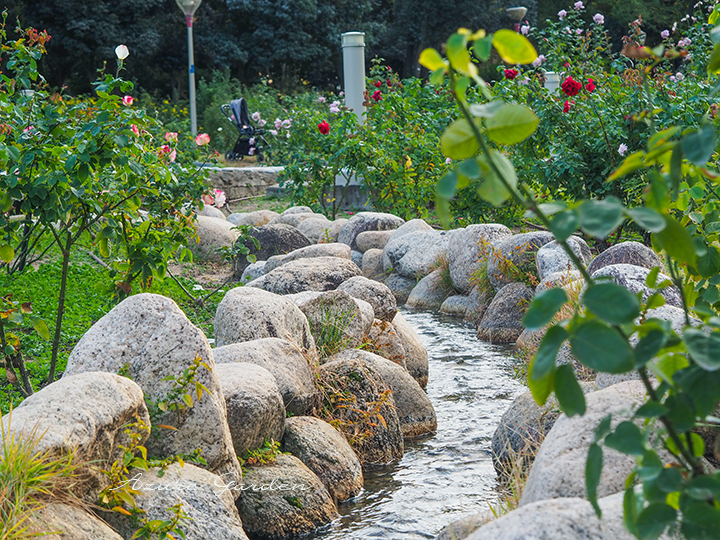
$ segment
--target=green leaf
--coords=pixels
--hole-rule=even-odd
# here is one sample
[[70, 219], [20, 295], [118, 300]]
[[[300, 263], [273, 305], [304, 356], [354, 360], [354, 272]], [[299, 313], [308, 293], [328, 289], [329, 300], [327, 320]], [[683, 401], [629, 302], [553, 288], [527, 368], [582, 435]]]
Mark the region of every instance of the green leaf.
[[656, 266], [657, 267], [652, 268], [646, 277], [645, 284], [650, 288], [656, 288], [657, 283], [657, 279], [660, 271], [660, 267]]
[[0, 195], [0, 213], [8, 212], [11, 207], [13, 202], [11, 197], [8, 193], [4, 193]]
[[682, 163], [683, 159], [682, 146], [681, 144], [676, 144], [671, 155], [670, 166], [670, 179], [672, 187], [673, 196], [677, 196], [680, 183], [682, 179]]
[[484, 118], [491, 118], [497, 114], [505, 105], [504, 101], [499, 100], [495, 100], [487, 103], [481, 104], [474, 104], [470, 105], [470, 111], [473, 116]]
[[574, 330], [570, 337], [570, 344], [573, 352], [578, 360], [587, 367], [593, 370], [616, 374], [628, 372], [634, 369], [633, 352], [624, 337], [615, 329], [598, 320], [594, 319], [585, 321]]
[[653, 503], [643, 509], [638, 517], [637, 524], [637, 529], [640, 535], [643, 540], [656, 540], [663, 532], [666, 528], [676, 521], [677, 513], [675, 509], [664, 503]]
[[[711, 25], [715, 25], [720, 15], [720, 8], [719, 6], [715, 6], [711, 14], [708, 19], [708, 23]], [[714, 31], [720, 29], [720, 28], [715, 27], [711, 32], [712, 35]], [[717, 42], [717, 39], [714, 39], [713, 42]], [[714, 33], [717, 34], [717, 32]]]
[[185, 394], [182, 396], [183, 402], [188, 406], [186, 407], [192, 408], [193, 406], [193, 400], [191, 395], [189, 394]]
[[623, 205], [617, 198], [610, 196], [603, 200], [586, 200], [579, 206], [580, 220], [580, 224], [583, 230], [588, 234], [597, 238], [605, 238], [619, 226], [624, 220], [623, 210]]
[[697, 502], [683, 507], [683, 514], [681, 528], [681, 532], [687, 540], [716, 540], [718, 531], [720, 528], [720, 509], [707, 504], [707, 502]]
[[628, 156], [623, 162], [617, 170], [610, 175], [609, 180], [615, 180], [633, 172], [645, 166], [644, 160], [645, 152], [643, 151], [638, 151]]
[[508, 29], [500, 29], [492, 36], [492, 43], [502, 59], [509, 64], [531, 64], [537, 57], [537, 52], [533, 46], [526, 37], [518, 33]]
[[657, 233], [653, 233], [653, 237], [657, 244], [669, 254], [674, 260], [694, 266], [696, 259], [695, 249], [692, 237], [685, 227], [684, 227], [674, 218], [665, 214], [666, 227], [661, 231]]
[[78, 178], [81, 182], [85, 183], [89, 177], [90, 173], [90, 169], [87, 163], [83, 163], [78, 167], [77, 174]]
[[690, 133], [682, 139], [682, 147], [685, 157], [694, 164], [700, 166], [704, 166], [713, 154], [717, 137], [717, 133], [715, 127], [710, 124], [705, 124], [698, 130]]
[[476, 159], [471, 158], [461, 162], [458, 166], [457, 169], [458, 172], [463, 175], [470, 179], [475, 179], [479, 178], [482, 174], [482, 170]]
[[523, 326], [530, 330], [537, 330], [549, 323], [560, 308], [567, 302], [568, 298], [566, 292], [561, 288], [551, 288], [540, 293], [533, 298], [528, 309], [522, 319]]
[[683, 334], [683, 340], [689, 353], [694, 361], [704, 369], [708, 371], [715, 371], [720, 369], [720, 333], [714, 331], [708, 334], [701, 330], [696, 328], [687, 328]]
[[609, 435], [605, 438], [605, 446], [612, 448], [622, 453], [632, 455], [641, 455], [645, 453], [645, 447], [642, 433], [638, 427], [631, 421], [624, 421], [617, 426], [614, 432]]
[[499, 144], [508, 145], [519, 143], [531, 135], [535, 130], [539, 122], [539, 118], [526, 106], [517, 104], [506, 104], [492, 116], [486, 118], [485, 122], [488, 137], [494, 142]]
[[709, 278], [719, 273], [720, 271], [720, 252], [713, 246], [708, 246], [705, 255], [697, 258], [696, 268], [702, 277]]
[[720, 480], [716, 477], [701, 476], [692, 479], [686, 489], [687, 495], [696, 500], [705, 501], [712, 499], [720, 500]]
[[597, 502], [597, 491], [600, 481], [603, 465], [603, 452], [601, 447], [596, 443], [592, 443], [589, 448], [586, 464], [585, 471], [586, 487], [589, 501], [592, 505], [598, 517], [601, 517], [602, 513]]
[[579, 216], [575, 210], [564, 210], [555, 216], [550, 225], [550, 229], [557, 241], [562, 241], [566, 240], [576, 231], [579, 226], [580, 222]]
[[654, 329], [649, 332], [639, 340], [634, 350], [635, 362], [635, 367], [639, 368], [645, 365], [648, 361], [652, 360], [665, 345], [667, 338], [666, 334], [660, 330]]
[[434, 86], [438, 86], [442, 84], [445, 74], [445, 68], [441, 68], [432, 72], [432, 73], [429, 79], [430, 84]]
[[456, 193], [459, 178], [456, 171], [452, 170], [441, 177], [436, 186], [436, 194], [440, 197], [447, 199], [453, 198]]
[[564, 364], [557, 367], [555, 374], [555, 393], [560, 405], [567, 416], [581, 415], [585, 414], [586, 408], [586, 404], [583, 392], [577, 381], [574, 370], [571, 364]]
[[[489, 162], [487, 154], [481, 154], [477, 159], [478, 164], [481, 168], [483, 181], [477, 188], [477, 192], [482, 198], [495, 206], [499, 206], [510, 198], [511, 192], [507, 189], [505, 185], [492, 169]], [[498, 169], [513, 190], [517, 185], [517, 178], [515, 170], [512, 164], [506, 156], [495, 150], [490, 150], [493, 160]]]
[[36, 331], [41, 338], [47, 341], [50, 339], [50, 335], [49, 330], [45, 322], [41, 319], [33, 319], [33, 326]]
[[640, 304], [636, 296], [631, 293], [625, 288], [614, 283], [600, 283], [589, 286], [583, 295], [583, 302], [590, 310], [595, 315], [601, 319], [613, 325], [620, 325], [632, 322], [640, 315]]
[[712, 53], [708, 62], [707, 69], [708, 74], [716, 74], [720, 72], [720, 43], [715, 43]]
[[5, 245], [0, 245], [0, 259], [6, 263], [11, 263], [15, 256], [14, 250], [11, 245], [7, 244], [3, 244]]
[[662, 214], [651, 208], [645, 207], [638, 207], [626, 210], [626, 214], [638, 225], [644, 229], [653, 232], [660, 232], [667, 226]]
[[480, 39], [474, 41], [473, 52], [478, 59], [483, 62], [487, 62], [491, 56], [492, 50], [493, 38], [492, 34]]
[[555, 360], [558, 352], [562, 344], [569, 334], [562, 326], [552, 326], [546, 333], [541, 342], [537, 352], [529, 367], [528, 384], [535, 400], [539, 405], [543, 405], [552, 391], [554, 383]]
[[425, 48], [420, 55], [418, 62], [424, 67], [431, 71], [435, 71], [441, 69], [444, 71], [446, 67], [445, 61], [436, 49], [432, 48]]
[[477, 70], [476, 65], [472, 64], [467, 47], [467, 36], [457, 33], [450, 36], [446, 44], [446, 50], [448, 59], [452, 67], [456, 70], [464, 74], [476, 74]]
[[440, 140], [441, 150], [446, 157], [459, 160], [468, 158], [476, 154], [479, 148], [479, 144], [474, 135], [470, 123], [465, 119], [458, 119], [447, 127]]

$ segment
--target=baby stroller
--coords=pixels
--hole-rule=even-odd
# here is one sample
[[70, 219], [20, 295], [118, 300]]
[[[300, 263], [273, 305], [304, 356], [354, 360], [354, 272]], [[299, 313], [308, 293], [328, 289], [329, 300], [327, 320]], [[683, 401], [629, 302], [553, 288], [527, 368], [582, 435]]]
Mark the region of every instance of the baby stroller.
[[246, 156], [257, 156], [258, 163], [263, 161], [262, 146], [261, 142], [266, 142], [262, 135], [264, 130], [254, 128], [251, 124], [247, 103], [243, 97], [232, 101], [230, 104], [225, 104], [220, 107], [222, 111], [230, 122], [238, 129], [239, 135], [236, 141], [233, 149], [225, 154], [225, 159], [230, 161], [241, 160]]

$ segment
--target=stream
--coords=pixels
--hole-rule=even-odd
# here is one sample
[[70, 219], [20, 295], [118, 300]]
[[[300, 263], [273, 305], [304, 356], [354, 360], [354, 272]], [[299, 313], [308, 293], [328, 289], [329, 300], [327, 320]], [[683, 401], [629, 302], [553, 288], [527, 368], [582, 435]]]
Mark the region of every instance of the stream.
[[474, 328], [453, 317], [401, 308], [401, 312], [419, 335], [429, 354], [429, 382], [426, 390], [436, 412], [438, 428], [434, 434], [406, 442], [406, 450], [401, 461], [365, 473], [365, 489], [358, 497], [339, 506], [341, 518], [311, 537], [320, 540], [363, 540], [371, 538], [398, 540], [433, 539], [445, 525], [468, 514], [480, 512], [496, 502], [496, 477], [491, 458], [491, 439], [501, 417], [515, 397], [526, 390], [513, 376], [514, 361], [510, 347], [489, 344], [477, 340]]

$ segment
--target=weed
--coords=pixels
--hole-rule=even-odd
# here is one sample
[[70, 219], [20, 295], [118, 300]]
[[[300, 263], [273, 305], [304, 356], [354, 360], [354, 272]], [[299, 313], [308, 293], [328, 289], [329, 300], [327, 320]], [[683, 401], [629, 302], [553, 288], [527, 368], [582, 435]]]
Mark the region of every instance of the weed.
[[321, 305], [321, 311], [320, 324], [311, 324], [311, 329], [321, 359], [329, 357], [336, 353], [346, 349], [352, 346], [352, 339], [348, 334], [348, 329], [359, 312], [358, 310], [344, 309], [338, 307], [334, 300], [328, 304], [323, 301]]
[[431, 272], [439, 270], [440, 276], [437, 283], [446, 295], [451, 295], [455, 293], [455, 291], [450, 273], [449, 264], [449, 260], [446, 253], [441, 253], [430, 267]]
[[239, 458], [241, 465], [266, 465], [275, 463], [278, 455], [283, 454], [280, 449], [281, 442], [272, 440], [265, 440], [263, 445], [260, 449], [250, 450], [241, 458]]
[[0, 540], [18, 540], [38, 536], [29, 531], [31, 516], [49, 499], [70, 499], [69, 493], [76, 481], [77, 465], [73, 463], [74, 453], [57, 456], [51, 450], [43, 451], [37, 450], [43, 434], [38, 433], [36, 428], [21, 435], [11, 429], [12, 419], [12, 411], [10, 411], [7, 424], [0, 420], [1, 457], [0, 466]]

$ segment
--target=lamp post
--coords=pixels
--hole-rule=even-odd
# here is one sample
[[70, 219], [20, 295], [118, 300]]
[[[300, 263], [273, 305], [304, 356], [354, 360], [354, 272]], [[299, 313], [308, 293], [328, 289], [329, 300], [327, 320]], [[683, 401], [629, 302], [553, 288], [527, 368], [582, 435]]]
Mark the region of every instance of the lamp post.
[[514, 23], [514, 28], [516, 32], [520, 32], [520, 24], [523, 18], [526, 14], [528, 10], [524, 7], [520, 6], [521, 7], [515, 7], [507, 8], [506, 12], [508, 16]]
[[192, 136], [197, 135], [197, 118], [195, 92], [195, 72], [193, 48], [193, 34], [192, 30], [194, 14], [203, 0], [176, 0], [176, 2], [185, 15], [187, 29], [188, 49], [189, 94], [190, 109], [191, 125]]

